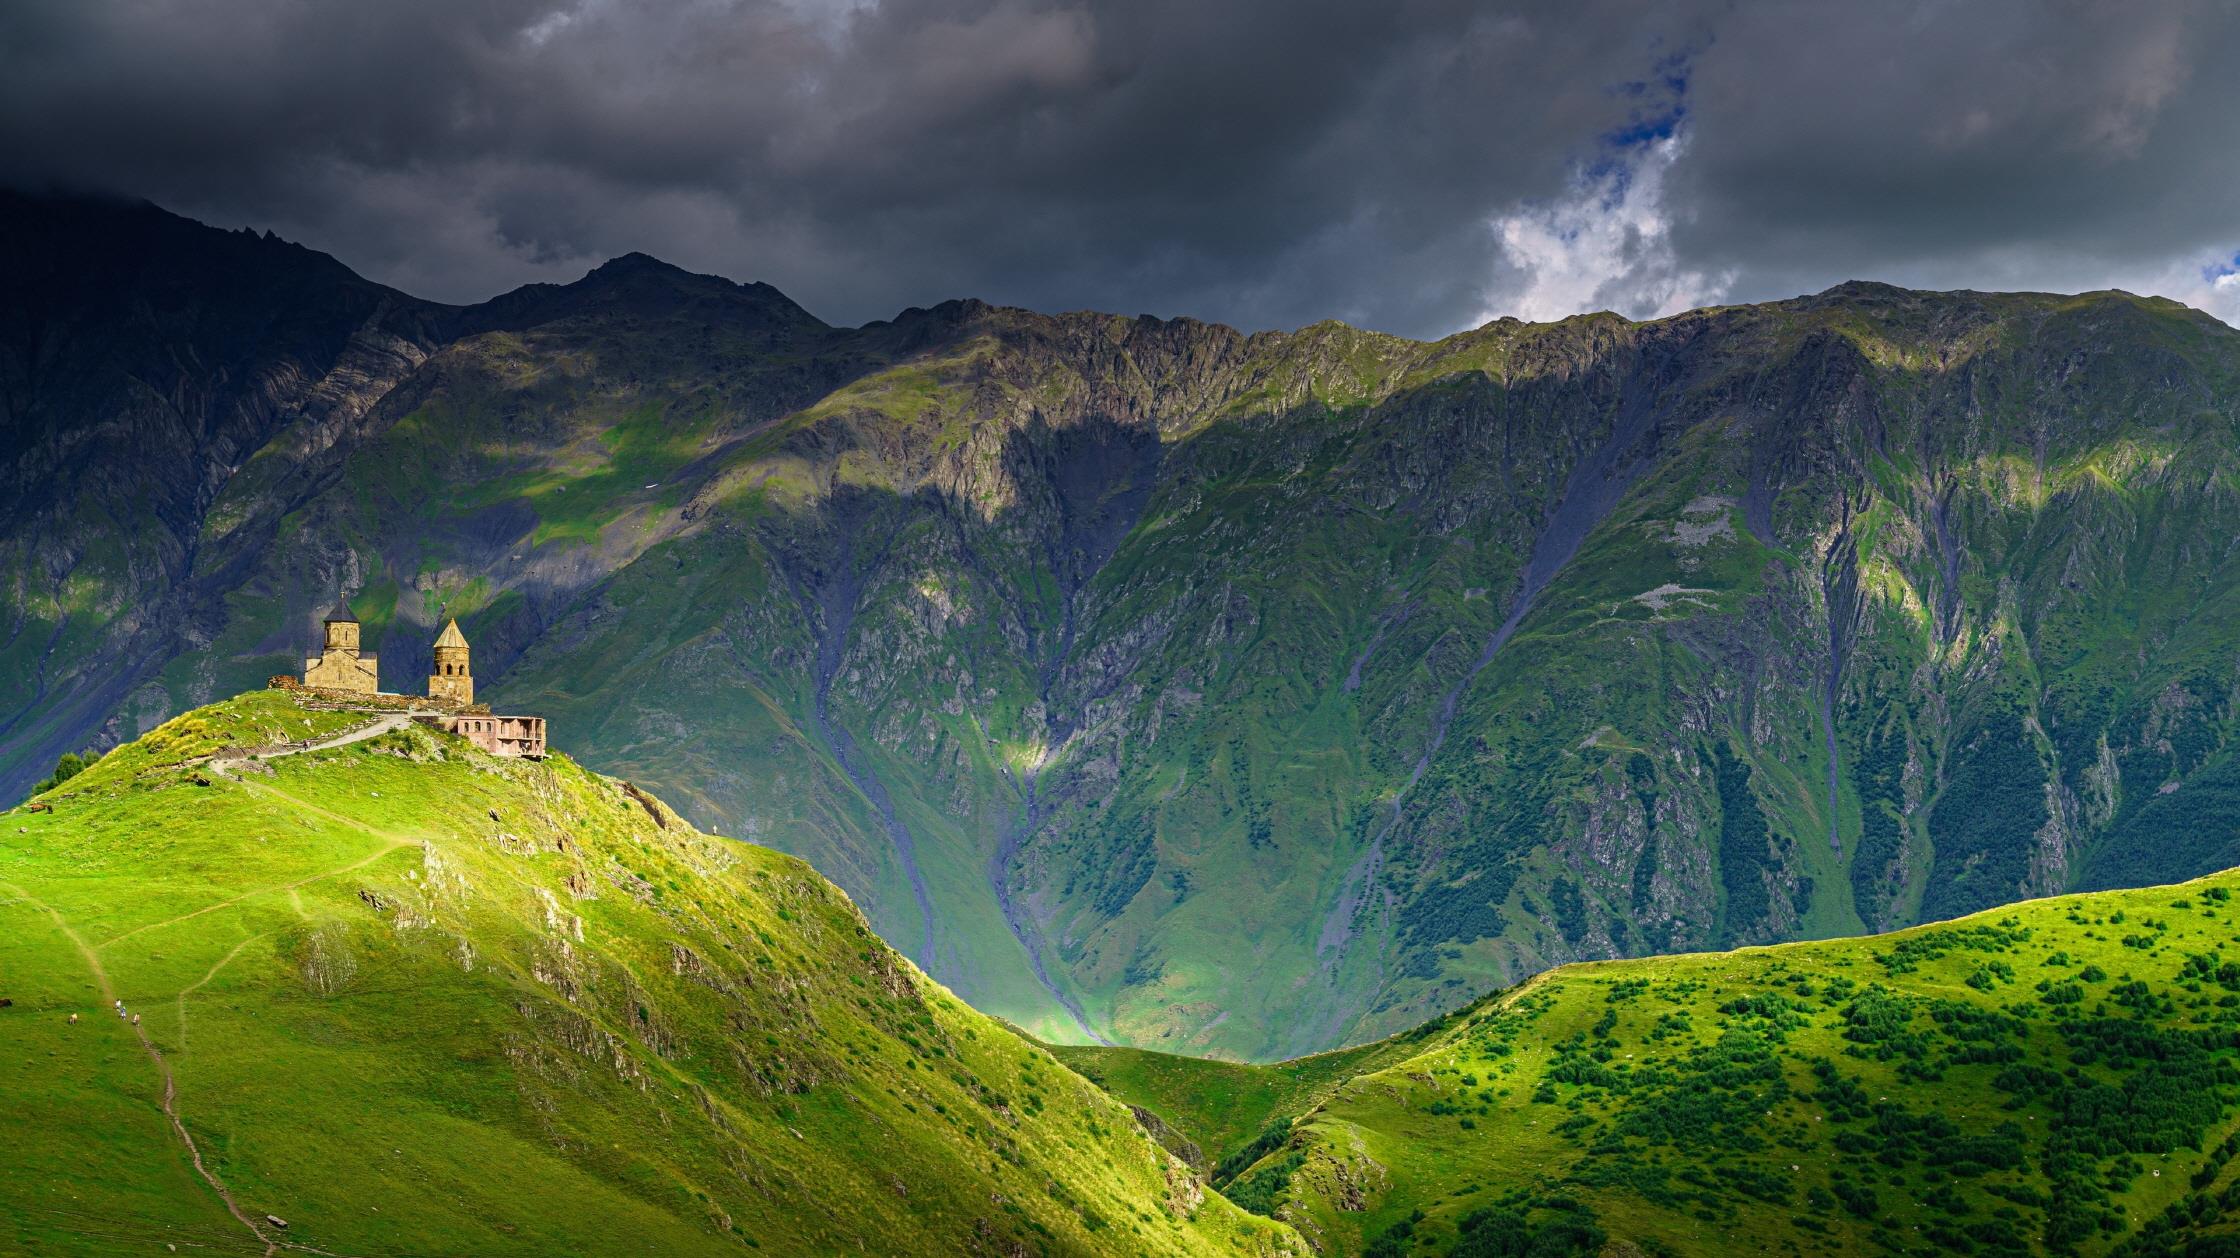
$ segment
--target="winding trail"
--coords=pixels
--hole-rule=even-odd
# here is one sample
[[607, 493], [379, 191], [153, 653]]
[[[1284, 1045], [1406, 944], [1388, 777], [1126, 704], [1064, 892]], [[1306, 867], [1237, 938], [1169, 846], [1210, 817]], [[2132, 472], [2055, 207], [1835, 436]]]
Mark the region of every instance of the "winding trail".
[[[284, 892], [293, 897], [301, 887], [362, 868], [404, 847], [425, 846], [425, 841], [395, 834], [313, 804], [279, 788], [243, 780], [225, 771], [221, 762], [212, 762], [212, 770], [234, 783], [383, 841], [377, 850], [354, 861], [284, 883], [258, 889], [162, 921], [135, 928], [91, 946], [59, 911], [14, 884], [0, 883], [0, 889], [45, 913], [78, 953], [95, 982], [105, 1012], [114, 1008], [119, 996], [100, 958], [100, 951], [127, 938], [233, 906], [254, 898]], [[180, 1118], [174, 1069], [143, 1026], [136, 1024], [130, 1027], [161, 1079], [160, 1107], [198, 1176], [213, 1190], [230, 1214], [248, 1230], [268, 1258], [282, 1250], [334, 1258], [347, 1256], [281, 1238], [240, 1206], [220, 1177], [205, 1164], [199, 1146]], [[182, 1052], [186, 1041], [186, 998], [209, 982], [263, 934], [240, 940], [197, 981], [174, 995]], [[325, 749], [363, 740], [399, 727], [402, 721], [384, 720], [336, 739], [271, 755]]]
[[139, 926], [103, 941], [95, 948], [105, 949], [132, 937], [240, 904], [251, 899], [283, 892], [291, 892], [306, 885], [362, 868], [379, 860], [402, 847], [419, 845], [414, 841], [381, 831], [301, 801], [276, 789], [241, 783], [271, 793], [307, 810], [384, 839], [384, 846], [359, 860], [289, 882], [261, 888], [164, 920]]
[[310, 752], [324, 751], [368, 740], [403, 728], [412, 723], [414, 714], [408, 712], [382, 715], [373, 721], [331, 738], [314, 743], [286, 746], [272, 750], [243, 751], [235, 756], [219, 753], [183, 760], [182, 764], [206, 764], [222, 773], [227, 765], [251, 759], [263, 761]]
[[[205, 1165], [199, 1147], [182, 1122], [176, 1104], [176, 1084], [171, 1067], [144, 1027], [134, 1024], [130, 1028], [154, 1066], [162, 1084], [160, 1106], [178, 1140], [183, 1144], [194, 1170], [217, 1195], [231, 1215], [261, 1243], [268, 1258], [282, 1245], [239, 1205], [220, 1178]], [[59, 911], [10, 884], [0, 884], [0, 888], [43, 911], [77, 950], [95, 981], [105, 1012], [115, 1007], [118, 994], [95, 949], [89, 946]]]
[[244, 950], [251, 944], [268, 936], [264, 932], [241, 940], [193, 984], [181, 990], [175, 998], [176, 1015], [179, 1026], [179, 1048], [183, 1054], [187, 1047], [186, 999], [209, 983]]

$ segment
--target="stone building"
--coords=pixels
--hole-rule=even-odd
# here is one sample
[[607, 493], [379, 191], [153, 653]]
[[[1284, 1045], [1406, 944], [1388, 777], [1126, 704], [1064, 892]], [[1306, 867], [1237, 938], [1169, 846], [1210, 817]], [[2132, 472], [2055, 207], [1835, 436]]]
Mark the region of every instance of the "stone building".
[[352, 693], [373, 694], [378, 692], [378, 669], [376, 656], [361, 653], [361, 625], [344, 597], [324, 617], [324, 654], [306, 659], [302, 685], [308, 687]]
[[451, 712], [419, 716], [415, 719], [461, 736], [492, 756], [542, 759], [546, 753], [545, 721], [543, 717], [496, 715], [475, 704], [469, 645], [455, 619], [449, 620], [433, 646], [434, 666], [428, 684], [427, 696], [457, 710]]
[[546, 723], [543, 717], [456, 713], [418, 715], [415, 719], [461, 736], [484, 751], [495, 756], [540, 759], [546, 756]]
[[455, 618], [448, 621], [433, 646], [434, 663], [427, 687], [428, 697], [460, 707], [467, 707], [474, 703], [474, 685], [469, 662], [470, 650]]

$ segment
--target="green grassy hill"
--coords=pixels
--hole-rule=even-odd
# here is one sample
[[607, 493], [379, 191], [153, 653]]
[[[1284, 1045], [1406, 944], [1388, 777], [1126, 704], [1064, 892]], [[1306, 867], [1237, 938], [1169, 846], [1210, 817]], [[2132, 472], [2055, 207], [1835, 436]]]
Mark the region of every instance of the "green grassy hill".
[[[1199, 1062], [1123, 1050], [1067, 1049], [1067, 1060], [1228, 1158], [1215, 1180], [1233, 1200], [1292, 1223], [1325, 1253], [1491, 1256], [1590, 1254], [2099, 1254], [2207, 1257], [2240, 1254], [2240, 870], [2177, 886], [2044, 900], [1888, 936], [1563, 967], [1398, 1038], [1339, 1055], [1271, 1067]], [[1268, 1138], [1246, 1145], [1229, 1111], [1260, 1105]]]
[[368, 722], [275, 690], [192, 711], [108, 755], [0, 828], [0, 1251], [37, 1254], [264, 1253], [272, 1240], [339, 1254], [772, 1253], [1280, 1253], [1298, 1248], [1290, 1229], [1236, 1210], [1150, 1141], [1127, 1109], [994, 1020], [972, 1011], [879, 941], [847, 898], [796, 858], [695, 832], [659, 802], [556, 756], [545, 763], [495, 760], [452, 738], [415, 726], [330, 749], [258, 760], [206, 758], [333, 736]]

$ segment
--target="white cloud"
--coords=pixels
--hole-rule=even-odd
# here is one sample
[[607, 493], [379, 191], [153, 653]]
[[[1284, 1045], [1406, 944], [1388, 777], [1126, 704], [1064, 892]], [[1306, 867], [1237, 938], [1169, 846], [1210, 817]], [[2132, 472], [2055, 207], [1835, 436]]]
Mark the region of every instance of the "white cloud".
[[1710, 274], [1681, 264], [1670, 239], [1674, 212], [1665, 202], [1665, 176], [1686, 152], [1686, 137], [1677, 134], [1624, 149], [1607, 162], [1578, 172], [1564, 196], [1551, 203], [1526, 206], [1494, 218], [1490, 225], [1502, 250], [1508, 273], [1490, 287], [1480, 322], [1507, 314], [1539, 322], [1597, 309], [1612, 309], [1633, 318], [1660, 317], [1722, 300], [1733, 280], [1733, 273]]
[[2209, 302], [2204, 308], [2217, 317], [2236, 327], [2240, 327], [2240, 273], [2222, 275], [2210, 282]]
[[2240, 260], [2227, 253], [2213, 257], [2184, 259], [2165, 267], [2142, 271], [2117, 270], [2075, 285], [2079, 288], [2116, 288], [2145, 295], [2166, 297], [2202, 311], [2236, 328], [2240, 328]]

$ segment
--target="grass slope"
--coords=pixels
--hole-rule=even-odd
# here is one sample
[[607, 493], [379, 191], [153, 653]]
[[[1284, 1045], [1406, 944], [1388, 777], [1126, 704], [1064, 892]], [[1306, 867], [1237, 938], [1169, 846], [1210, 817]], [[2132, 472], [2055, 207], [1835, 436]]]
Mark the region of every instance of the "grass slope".
[[849, 901], [797, 859], [694, 832], [663, 806], [557, 756], [542, 764], [494, 759], [418, 726], [330, 750], [220, 766], [199, 756], [334, 733], [364, 717], [304, 710], [290, 694], [263, 691], [180, 716], [44, 797], [52, 812], [11, 812], [0, 838], [0, 1250], [41, 1254], [110, 1253], [165, 1244], [203, 1253], [263, 1253], [272, 1239], [335, 1253], [1275, 1253], [1298, 1247], [1288, 1228], [1236, 1211], [1147, 1139], [1128, 1110], [1004, 1027], [966, 1007], [879, 941]]
[[1216, 1185], [1258, 1159], [1244, 1156], [1259, 1141], [1272, 1147], [1287, 1132], [1292, 1118], [1321, 1104], [1346, 1080], [1404, 1059], [1438, 1023], [1382, 1041], [1275, 1064], [1252, 1064], [1176, 1055], [1125, 1047], [1053, 1044], [1050, 1051], [1069, 1067], [1129, 1104], [1150, 1110], [1198, 1145], [1217, 1172]]
[[[2026, 1254], [2219, 1255], [2240, 1252], [2240, 954], [2234, 924], [2240, 870], [2177, 886], [2054, 898], [1880, 937], [1564, 967], [1424, 1027], [1402, 1051], [1378, 1044], [1368, 1068], [1338, 1081], [1306, 1062], [1311, 1106], [1273, 1115], [1278, 1133], [1224, 1190], [1233, 1200], [1291, 1222], [1326, 1252], [1383, 1254]], [[1190, 1134], [1236, 1135], [1199, 1111], [1208, 1093], [1261, 1098], [1295, 1086], [1301, 1067], [1205, 1066], [1087, 1050], [1069, 1056], [1123, 1097], [1164, 1113]]]

